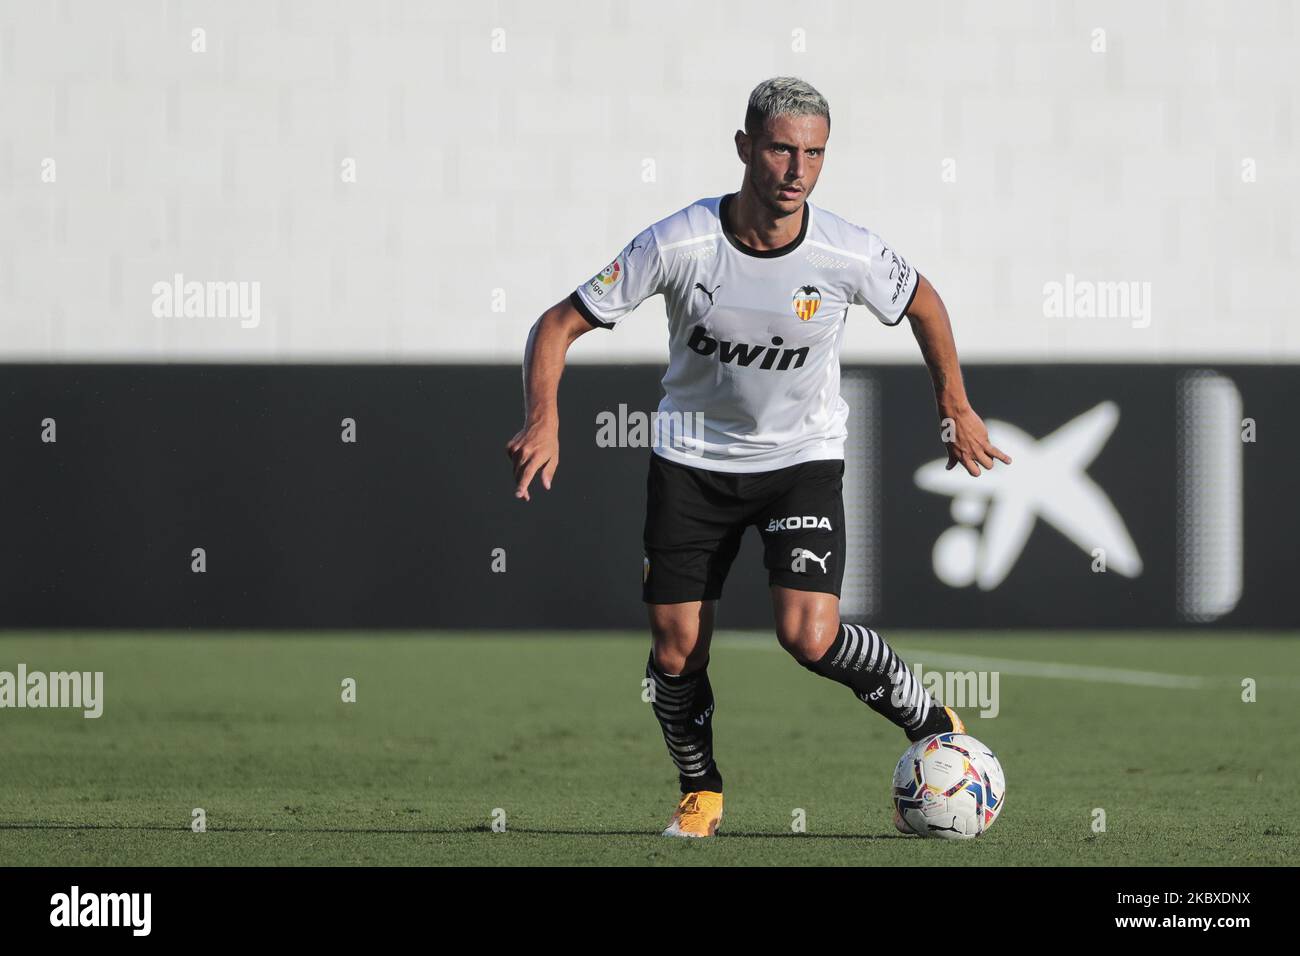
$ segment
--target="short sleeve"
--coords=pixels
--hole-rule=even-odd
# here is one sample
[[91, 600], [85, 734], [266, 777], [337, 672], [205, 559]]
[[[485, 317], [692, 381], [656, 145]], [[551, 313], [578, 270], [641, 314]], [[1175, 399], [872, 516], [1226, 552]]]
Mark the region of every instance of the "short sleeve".
[[858, 273], [858, 284], [853, 303], [867, 306], [883, 324], [893, 326], [899, 323], [914, 299], [919, 281], [919, 274], [905, 259], [873, 232], [861, 227], [854, 227], [858, 244], [866, 258], [863, 269]]
[[571, 294], [570, 301], [593, 326], [612, 329], [623, 316], [629, 313], [647, 298], [663, 291], [664, 271], [660, 251], [652, 229], [647, 228], [631, 240], [612, 262]]

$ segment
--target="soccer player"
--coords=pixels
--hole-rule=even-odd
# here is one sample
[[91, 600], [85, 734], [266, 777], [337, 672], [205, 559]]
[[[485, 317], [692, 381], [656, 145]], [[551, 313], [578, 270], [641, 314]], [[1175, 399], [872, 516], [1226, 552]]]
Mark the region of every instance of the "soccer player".
[[967, 400], [947, 312], [934, 287], [880, 236], [809, 202], [822, 170], [830, 127], [828, 103], [814, 88], [797, 78], [779, 77], [756, 86], [734, 143], [745, 170], [739, 192], [697, 201], [638, 233], [609, 265], [540, 317], [529, 333], [524, 364], [525, 425], [508, 443], [518, 498], [527, 501], [535, 475], [549, 490], [559, 461], [557, 392], [568, 346], [593, 328], [611, 329], [651, 294], [664, 294], [669, 320], [669, 356], [658, 420], [674, 426], [657, 436], [649, 464], [642, 598], [648, 606], [652, 645], [646, 671], [654, 690], [652, 706], [678, 774], [682, 795], [664, 836], [712, 837], [723, 816], [723, 780], [713, 753], [713, 698], [707, 669], [717, 601], [746, 527], [755, 526], [762, 536], [778, 641], [805, 669], [849, 687], [860, 700], [915, 739], [964, 727], [956, 712], [936, 703], [881, 636], [870, 628], [839, 621], [845, 537], [842, 485], [848, 407], [840, 395], [839, 357], [849, 305], [864, 305], [886, 326], [908, 318], [933, 382], [950, 468], [960, 465], [973, 477], [1010, 458], [990, 443], [986, 427]]

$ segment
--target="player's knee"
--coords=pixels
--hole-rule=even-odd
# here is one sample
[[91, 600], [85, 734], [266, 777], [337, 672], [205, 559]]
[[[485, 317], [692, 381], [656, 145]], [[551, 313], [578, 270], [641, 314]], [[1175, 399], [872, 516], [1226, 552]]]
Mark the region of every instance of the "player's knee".
[[700, 640], [699, 627], [687, 621], [670, 619], [666, 620], [652, 620], [652, 651], [656, 665], [662, 673], [675, 676], [694, 672], [706, 666], [708, 659], [707, 641]]
[[692, 673], [702, 669], [707, 663], [707, 656], [698, 645], [691, 646], [683, 642], [660, 641], [656, 640], [652, 646], [656, 667], [664, 674], [674, 676]]
[[833, 642], [838, 632], [839, 624], [838, 617], [819, 615], [797, 615], [778, 622], [777, 637], [782, 647], [802, 664], [811, 665], [821, 660]]

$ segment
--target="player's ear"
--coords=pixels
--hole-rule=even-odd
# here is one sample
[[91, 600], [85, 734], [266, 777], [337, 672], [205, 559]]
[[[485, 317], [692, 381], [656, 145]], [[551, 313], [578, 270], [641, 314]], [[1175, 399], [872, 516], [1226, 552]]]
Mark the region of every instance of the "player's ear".
[[750, 139], [744, 130], [738, 129], [735, 134], [735, 142], [738, 155], [742, 162], [748, 165], [749, 161], [750, 143]]

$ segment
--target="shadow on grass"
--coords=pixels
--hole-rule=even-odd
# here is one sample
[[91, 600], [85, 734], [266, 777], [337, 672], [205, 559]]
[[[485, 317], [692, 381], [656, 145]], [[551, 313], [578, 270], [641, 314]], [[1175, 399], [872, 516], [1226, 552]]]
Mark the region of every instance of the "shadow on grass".
[[[399, 828], [355, 827], [351, 828], [289, 827], [207, 827], [206, 833], [310, 834], [437, 835], [464, 835], [493, 832], [487, 824], [462, 827], [426, 828]], [[140, 831], [190, 833], [191, 827], [164, 825], [92, 824], [18, 822], [14, 823], [0, 823], [0, 831]], [[718, 835], [726, 839], [861, 840], [883, 840], [906, 839], [902, 833], [873, 834], [762, 832], [723, 830]], [[580, 830], [528, 827], [508, 827], [507, 833], [548, 836], [610, 837], [614, 836], [647, 837], [659, 836], [659, 830]]]

